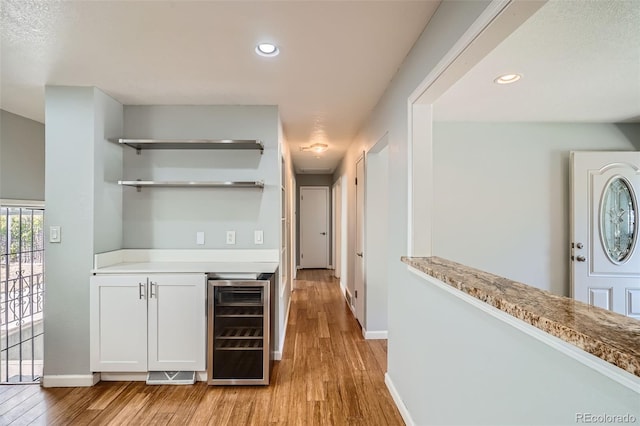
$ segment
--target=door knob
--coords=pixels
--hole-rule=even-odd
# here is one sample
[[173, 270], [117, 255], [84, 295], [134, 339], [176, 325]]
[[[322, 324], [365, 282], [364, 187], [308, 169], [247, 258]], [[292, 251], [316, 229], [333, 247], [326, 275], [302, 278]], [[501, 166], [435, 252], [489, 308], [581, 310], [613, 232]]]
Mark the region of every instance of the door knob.
[[361, 252], [355, 254], [358, 255], [356, 256], [363, 257], [363, 253]]
[[321, 232], [321, 235], [326, 235], [326, 232]]
[[578, 255], [576, 258], [577, 261], [580, 262], [584, 262], [586, 261], [586, 257], [582, 255]]

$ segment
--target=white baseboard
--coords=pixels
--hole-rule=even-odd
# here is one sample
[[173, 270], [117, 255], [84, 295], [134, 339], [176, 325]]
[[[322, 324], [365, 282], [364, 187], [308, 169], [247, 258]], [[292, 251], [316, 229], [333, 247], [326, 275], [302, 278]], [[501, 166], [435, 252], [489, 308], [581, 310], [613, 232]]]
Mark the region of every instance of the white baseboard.
[[[101, 373], [101, 380], [104, 381], [146, 381], [148, 373], [146, 372], [108, 372], [106, 373]], [[207, 371], [196, 371], [196, 381], [203, 382], [207, 382]]]
[[391, 395], [393, 400], [401, 415], [404, 421], [407, 426], [415, 426], [415, 423], [412, 418], [407, 408], [404, 404], [393, 382], [388, 373], [385, 373], [385, 383]]
[[104, 381], [146, 381], [147, 376], [147, 372], [102, 372], [101, 375], [101, 380]]
[[362, 330], [364, 339], [369, 340], [383, 339], [387, 339], [388, 337], [388, 332], [387, 330], [377, 331], [368, 331], [363, 328]]
[[50, 388], [57, 387], [91, 387], [100, 381], [100, 373], [91, 373], [93, 374], [81, 375], [44, 375], [42, 379], [42, 387]]

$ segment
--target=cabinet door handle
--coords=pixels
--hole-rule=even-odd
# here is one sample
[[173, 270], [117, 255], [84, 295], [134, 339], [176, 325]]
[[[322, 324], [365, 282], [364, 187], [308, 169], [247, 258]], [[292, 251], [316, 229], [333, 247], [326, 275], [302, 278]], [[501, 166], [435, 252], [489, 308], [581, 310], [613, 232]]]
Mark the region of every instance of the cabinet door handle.
[[157, 287], [157, 283], [155, 283], [152, 281], [150, 281], [150, 298], [157, 298], [157, 293], [156, 295]]
[[139, 285], [139, 299], [143, 299], [144, 297], [144, 287], [143, 283], [140, 282]]

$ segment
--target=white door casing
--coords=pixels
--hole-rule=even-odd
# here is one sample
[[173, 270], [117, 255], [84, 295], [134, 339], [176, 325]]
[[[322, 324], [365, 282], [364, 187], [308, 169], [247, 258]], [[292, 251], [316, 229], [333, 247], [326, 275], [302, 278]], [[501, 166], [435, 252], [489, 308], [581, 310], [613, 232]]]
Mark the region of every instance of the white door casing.
[[302, 268], [328, 268], [329, 264], [329, 191], [329, 187], [300, 187], [300, 264]]
[[335, 237], [334, 246], [334, 251], [333, 256], [335, 261], [334, 268], [334, 276], [339, 279], [342, 277], [342, 244], [342, 196], [343, 198], [342, 189], [342, 176], [336, 180], [333, 186], [333, 191], [335, 192], [334, 217], [334, 239]]
[[354, 298], [354, 304], [356, 316], [362, 327], [365, 327], [365, 275], [364, 248], [365, 204], [364, 200], [365, 176], [364, 170], [365, 166], [365, 159], [364, 155], [356, 162], [356, 178], [355, 182], [356, 188], [356, 242], [354, 286], [355, 291]]
[[[572, 218], [571, 231], [571, 279], [572, 297], [580, 301], [625, 315], [640, 319], [640, 244], [633, 244], [620, 252], [616, 250], [611, 238], [607, 239], [605, 235], [621, 236], [622, 241], [629, 241], [624, 237], [632, 229], [632, 239], [638, 240], [638, 197], [640, 193], [640, 152], [571, 152], [571, 159], [571, 214]], [[614, 193], [607, 189], [621, 187], [622, 195], [610, 198]], [[604, 205], [603, 200], [614, 200]], [[603, 227], [608, 228], [609, 232], [603, 232]]]

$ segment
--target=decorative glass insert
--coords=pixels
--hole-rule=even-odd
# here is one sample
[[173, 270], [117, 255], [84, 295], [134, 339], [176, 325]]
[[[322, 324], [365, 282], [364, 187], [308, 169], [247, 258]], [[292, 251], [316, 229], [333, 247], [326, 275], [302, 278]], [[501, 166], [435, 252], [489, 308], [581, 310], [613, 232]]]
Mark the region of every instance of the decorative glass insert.
[[627, 180], [619, 176], [610, 180], [603, 193], [600, 209], [600, 220], [601, 236], [605, 252], [611, 261], [617, 264], [622, 263], [627, 260], [632, 253], [637, 235], [636, 219], [637, 215], [637, 206], [633, 191], [631, 186]]

